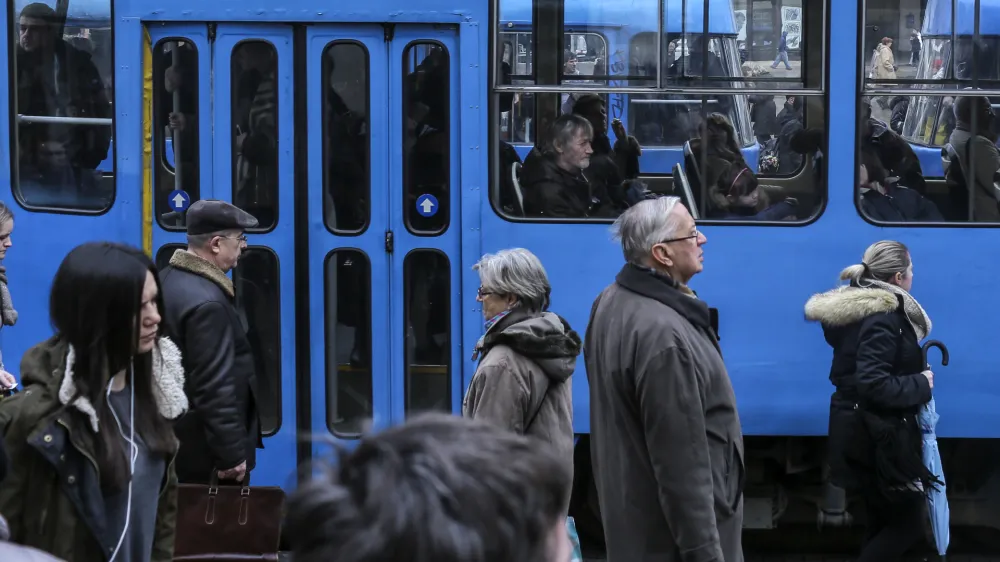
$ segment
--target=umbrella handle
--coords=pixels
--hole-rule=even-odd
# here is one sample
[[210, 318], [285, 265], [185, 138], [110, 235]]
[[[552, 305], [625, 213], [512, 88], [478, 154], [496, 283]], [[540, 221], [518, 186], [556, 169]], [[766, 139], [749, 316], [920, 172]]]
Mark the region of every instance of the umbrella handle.
[[922, 347], [923, 360], [929, 369], [930, 365], [928, 361], [928, 352], [932, 347], [936, 347], [941, 351], [942, 357], [942, 365], [945, 366], [949, 365], [950, 355], [946, 346], [943, 342], [936, 340], [928, 340]]

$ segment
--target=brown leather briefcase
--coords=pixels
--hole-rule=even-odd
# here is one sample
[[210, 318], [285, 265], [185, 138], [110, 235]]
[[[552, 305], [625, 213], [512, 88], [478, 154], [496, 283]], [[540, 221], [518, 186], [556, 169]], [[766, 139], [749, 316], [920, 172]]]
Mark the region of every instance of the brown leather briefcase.
[[174, 558], [174, 562], [207, 562], [278, 561], [282, 519], [284, 515], [285, 493], [280, 487], [254, 487], [234, 485], [218, 485], [214, 479], [209, 485], [185, 484], [178, 485], [178, 506]]

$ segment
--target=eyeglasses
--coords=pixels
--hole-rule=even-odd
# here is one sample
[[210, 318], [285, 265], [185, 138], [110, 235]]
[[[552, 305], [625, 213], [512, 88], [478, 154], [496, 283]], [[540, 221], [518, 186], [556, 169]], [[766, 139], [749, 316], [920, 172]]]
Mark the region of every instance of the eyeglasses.
[[246, 243], [248, 240], [246, 236], [247, 235], [242, 235], [235, 237], [224, 236], [222, 237], [228, 239], [232, 240], [236, 240], [242, 243]]
[[494, 292], [490, 291], [487, 290], [482, 287], [479, 287], [477, 294], [478, 298], [482, 299], [490, 295], [496, 294]]
[[693, 239], [698, 239], [701, 235], [700, 231], [694, 229], [693, 234], [687, 236], [669, 239], [659, 242], [663, 244]]

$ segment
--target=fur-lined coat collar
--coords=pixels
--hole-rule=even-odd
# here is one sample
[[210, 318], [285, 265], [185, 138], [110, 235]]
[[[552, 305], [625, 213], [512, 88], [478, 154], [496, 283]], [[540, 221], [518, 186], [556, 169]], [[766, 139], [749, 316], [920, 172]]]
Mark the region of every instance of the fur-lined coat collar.
[[841, 327], [850, 325], [874, 314], [891, 312], [900, 307], [900, 301], [896, 295], [886, 290], [877, 288], [861, 288], [850, 286], [844, 286], [810, 297], [805, 306], [805, 317], [811, 321], [817, 321], [826, 326], [833, 327]]
[[[153, 366], [154, 392], [159, 412], [165, 418], [171, 420], [177, 419], [187, 410], [189, 405], [184, 390], [185, 377], [181, 361], [180, 349], [167, 337], [161, 337], [153, 351]], [[58, 398], [60, 403], [75, 408], [88, 418], [92, 430], [96, 433], [100, 430], [97, 412], [88, 397], [80, 396], [73, 400], [77, 390], [74, 380], [75, 350], [69, 344], [65, 364], [65, 370], [59, 387]]]
[[220, 287], [230, 298], [234, 298], [235, 293], [232, 280], [219, 268], [210, 262], [184, 249], [177, 249], [169, 261], [170, 266], [202, 277], [211, 281]]

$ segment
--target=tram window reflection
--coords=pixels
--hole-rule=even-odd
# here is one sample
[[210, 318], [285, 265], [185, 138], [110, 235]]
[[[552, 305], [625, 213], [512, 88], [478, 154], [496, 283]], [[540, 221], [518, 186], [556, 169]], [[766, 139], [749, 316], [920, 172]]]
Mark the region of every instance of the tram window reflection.
[[[1000, 96], [992, 95], [1000, 90], [1000, 16], [1000, 3], [970, 0], [927, 0], [925, 9], [913, 13], [869, 0], [864, 6], [867, 24], [862, 59], [866, 89], [889, 87], [910, 90], [910, 95], [866, 95], [861, 99], [858, 132], [858, 177], [859, 209], [862, 215], [873, 222], [911, 224], [937, 222], [1000, 223], [1000, 150], [998, 146]], [[934, 90], [969, 90], [969, 95], [941, 95]], [[952, 8], [957, 5], [958, 10], [952, 18]]]
[[450, 220], [451, 144], [450, 55], [442, 44], [435, 42], [414, 42], [406, 46], [403, 54], [404, 88], [402, 99], [403, 127], [403, 204], [407, 229], [418, 235], [435, 235], [446, 231]]
[[278, 96], [277, 81], [278, 61], [276, 48], [266, 41], [251, 40], [238, 43], [232, 51], [231, 78], [232, 99], [231, 124], [233, 171], [233, 204], [250, 213], [259, 221], [256, 230], [268, 230], [276, 225], [278, 213]]
[[[606, 38], [600, 33], [567, 31], [564, 36], [563, 71], [560, 83], [570, 85], [607, 85], [613, 74], [623, 74], [627, 68], [627, 57], [623, 52], [609, 53]], [[500, 84], [531, 85], [535, 83], [532, 62], [534, 44], [531, 31], [501, 32], [503, 48], [500, 77]], [[530, 143], [535, 141], [535, 97], [531, 93], [502, 95], [500, 99], [501, 122], [500, 127], [501, 139], [509, 143]], [[563, 93], [560, 97], [560, 113], [572, 112], [572, 106], [581, 94]]]
[[357, 234], [362, 232], [368, 223], [370, 214], [369, 101], [370, 94], [369, 75], [369, 57], [366, 48], [358, 42], [336, 41], [326, 47], [323, 58], [323, 141], [324, 215], [327, 226], [337, 234]]
[[26, 207], [34, 207], [99, 212], [111, 207], [115, 190], [113, 152], [111, 148], [113, 125], [113, 95], [111, 57], [113, 46], [110, 20], [75, 20], [72, 10], [68, 16], [60, 16], [53, 6], [39, 2], [28, 4], [17, 10], [13, 1], [8, 6], [18, 40], [13, 58], [15, 86], [12, 98], [13, 122], [17, 124], [12, 162], [18, 173], [12, 184], [16, 196]]
[[327, 427], [336, 436], [359, 436], [373, 415], [373, 392], [371, 330], [371, 267], [367, 256], [359, 250], [343, 249], [328, 253], [325, 266], [326, 346], [326, 397]]
[[191, 41], [183, 38], [172, 38], [160, 41], [153, 50], [153, 97], [154, 117], [153, 123], [154, 143], [153, 177], [155, 182], [154, 211], [157, 220], [163, 228], [170, 230], [181, 230], [185, 229], [184, 214], [172, 211], [170, 207], [169, 194], [176, 189], [184, 190], [193, 202], [200, 198], [199, 141], [199, 65], [197, 48]]
[[414, 250], [405, 257], [403, 266], [404, 274], [405, 382], [405, 410], [407, 414], [431, 410], [452, 411], [451, 371], [451, 267], [447, 255], [435, 250]]
[[270, 248], [250, 246], [242, 252], [238, 266], [232, 271], [236, 308], [247, 331], [247, 338], [253, 354], [255, 374], [257, 381], [257, 406], [260, 417], [261, 431], [265, 436], [275, 434], [280, 427], [281, 413], [281, 326], [278, 258]]

